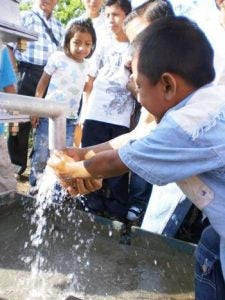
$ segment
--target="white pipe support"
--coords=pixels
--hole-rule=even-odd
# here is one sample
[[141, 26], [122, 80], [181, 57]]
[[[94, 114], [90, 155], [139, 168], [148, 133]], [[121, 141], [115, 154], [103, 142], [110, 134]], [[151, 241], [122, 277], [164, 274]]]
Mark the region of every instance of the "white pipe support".
[[43, 98], [39, 98], [21, 95], [16, 94], [4, 93], [0, 93], [0, 107], [9, 111], [15, 110], [22, 114], [26, 114], [32, 116], [45, 117], [50, 119], [49, 124], [49, 146], [50, 150], [56, 149], [60, 150], [66, 148], [66, 115], [68, 107], [68, 104], [64, 102], [58, 103], [60, 102], [45, 100]]

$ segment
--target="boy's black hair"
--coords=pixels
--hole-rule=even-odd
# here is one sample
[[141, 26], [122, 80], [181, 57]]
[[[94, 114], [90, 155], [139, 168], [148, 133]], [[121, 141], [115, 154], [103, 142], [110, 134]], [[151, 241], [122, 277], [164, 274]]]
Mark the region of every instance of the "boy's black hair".
[[169, 16], [174, 16], [175, 14], [172, 6], [170, 2], [165, 0], [149, 0], [132, 10], [130, 14], [128, 15], [124, 21], [124, 27], [126, 30], [126, 27], [131, 21], [137, 17], [140, 17], [144, 19], [148, 22], [153, 22], [153, 21], [162, 17]]
[[116, 4], [121, 7], [121, 8], [124, 12], [126, 16], [127, 15], [131, 12], [132, 8], [131, 4], [129, 0], [106, 0], [105, 4], [106, 8], [107, 6], [111, 6]]
[[162, 74], [166, 72], [174, 73], [180, 76], [191, 85], [198, 88], [212, 81], [215, 76], [215, 71], [213, 65], [213, 61], [214, 55], [212, 47], [202, 30], [197, 25], [197, 24], [184, 17], [177, 17], [165, 17], [155, 21], [138, 35], [138, 36], [133, 43], [133, 51], [137, 51], [138, 55], [138, 71], [147, 77], [152, 84], [156, 84], [160, 79]]
[[95, 30], [93, 26], [92, 22], [90, 18], [79, 18], [73, 22], [65, 34], [64, 45], [63, 47], [65, 52], [68, 56], [70, 54], [70, 50], [69, 46], [71, 38], [73, 37], [76, 32], [86, 32], [90, 34], [92, 38], [92, 47], [90, 53], [86, 58], [90, 58], [94, 52], [96, 47], [96, 42], [97, 40]]
[[169, 1], [161, 0], [155, 0], [157, 1], [152, 1], [152, 5], [149, 5], [146, 10], [145, 14], [144, 14], [147, 21], [151, 22], [162, 17], [169, 16], [174, 16], [175, 14], [172, 6], [170, 2]]

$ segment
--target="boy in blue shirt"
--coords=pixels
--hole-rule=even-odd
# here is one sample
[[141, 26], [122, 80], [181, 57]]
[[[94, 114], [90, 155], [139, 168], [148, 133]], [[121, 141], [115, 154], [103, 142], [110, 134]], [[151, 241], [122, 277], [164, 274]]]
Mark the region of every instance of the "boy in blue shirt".
[[211, 84], [215, 76], [213, 65], [213, 49], [204, 34], [196, 24], [183, 17], [166, 17], [156, 21], [144, 30], [133, 43], [133, 53], [132, 68], [137, 87], [138, 101], [150, 112], [155, 116], [158, 125], [144, 137], [138, 140], [133, 140], [118, 150], [113, 150], [109, 143], [95, 146], [84, 149], [75, 149], [55, 153], [49, 162], [64, 184], [68, 186], [67, 182], [62, 180], [64, 175], [74, 178], [75, 186], [69, 187], [81, 192], [81, 183], [89, 189], [85, 182], [86, 178], [105, 178], [121, 174], [131, 170], [149, 182], [159, 185], [164, 185], [170, 182], [176, 182], [185, 194], [208, 218], [212, 227], [209, 228], [210, 232], [204, 232], [203, 237], [196, 252], [196, 299], [225, 299], [225, 224], [224, 220], [225, 210], [225, 107], [225, 87]]
[[[14, 191], [16, 190], [16, 180], [14, 176], [13, 168], [11, 164], [8, 152], [6, 141], [4, 137], [4, 123], [0, 122], [0, 155], [1, 159], [0, 162], [0, 194], [5, 192]], [[4, 46], [0, 51], [0, 90], [9, 93], [16, 93], [16, 89], [15, 87], [16, 81], [16, 77], [12, 66], [7, 48]]]

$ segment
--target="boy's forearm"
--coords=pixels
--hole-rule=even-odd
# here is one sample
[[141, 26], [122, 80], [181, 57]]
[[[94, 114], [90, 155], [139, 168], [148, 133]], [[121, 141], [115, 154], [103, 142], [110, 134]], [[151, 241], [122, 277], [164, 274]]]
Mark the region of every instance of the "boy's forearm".
[[101, 152], [112, 150], [117, 150], [122, 146], [126, 144], [131, 138], [131, 137], [130, 133], [129, 133], [117, 137], [107, 142], [103, 143], [88, 147], [82, 148], [76, 148], [76, 154], [77, 152], [80, 159], [81, 160], [86, 160], [91, 158], [95, 155]]
[[109, 142], [105, 142], [105, 143], [98, 144], [93, 146], [82, 148], [76, 148], [75, 150], [78, 155], [81, 161], [82, 160], [86, 160], [90, 159], [97, 154], [101, 152], [108, 151], [108, 150], [112, 150], [114, 149]]
[[134, 140], [144, 136], [148, 134], [149, 130], [154, 126], [153, 122], [148, 124], [144, 124], [143, 126], [139, 126], [132, 131], [126, 134], [124, 134], [113, 139], [107, 142], [88, 147], [76, 149], [76, 151], [78, 154], [80, 158], [80, 160], [86, 160], [91, 158], [98, 153], [105, 151], [112, 150], [117, 150], [121, 147], [126, 144], [131, 140]]
[[83, 161], [75, 162], [74, 163], [70, 165], [70, 172], [73, 178], [107, 178], [120, 175], [125, 173], [129, 171], [129, 170], [126, 165], [122, 162], [118, 154], [118, 151], [114, 150], [109, 150], [111, 151], [104, 151], [95, 155], [91, 158]]

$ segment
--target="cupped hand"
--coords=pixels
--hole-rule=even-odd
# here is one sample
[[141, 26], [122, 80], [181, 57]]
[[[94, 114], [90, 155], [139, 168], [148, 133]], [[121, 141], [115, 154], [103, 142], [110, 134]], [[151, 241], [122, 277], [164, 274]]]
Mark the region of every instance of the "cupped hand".
[[63, 150], [54, 150], [49, 159], [47, 163], [47, 165], [51, 167], [53, 169], [57, 176], [62, 177], [60, 176], [70, 177], [68, 178], [72, 177], [72, 174], [70, 174], [70, 164], [72, 164], [73, 163], [75, 159], [67, 154], [67, 149]]
[[68, 185], [68, 183], [63, 183], [65, 188], [66, 188], [71, 195], [83, 195], [88, 194], [97, 190], [101, 188], [102, 186], [102, 179], [82, 179], [76, 178], [78, 179], [74, 179], [73, 184]]

